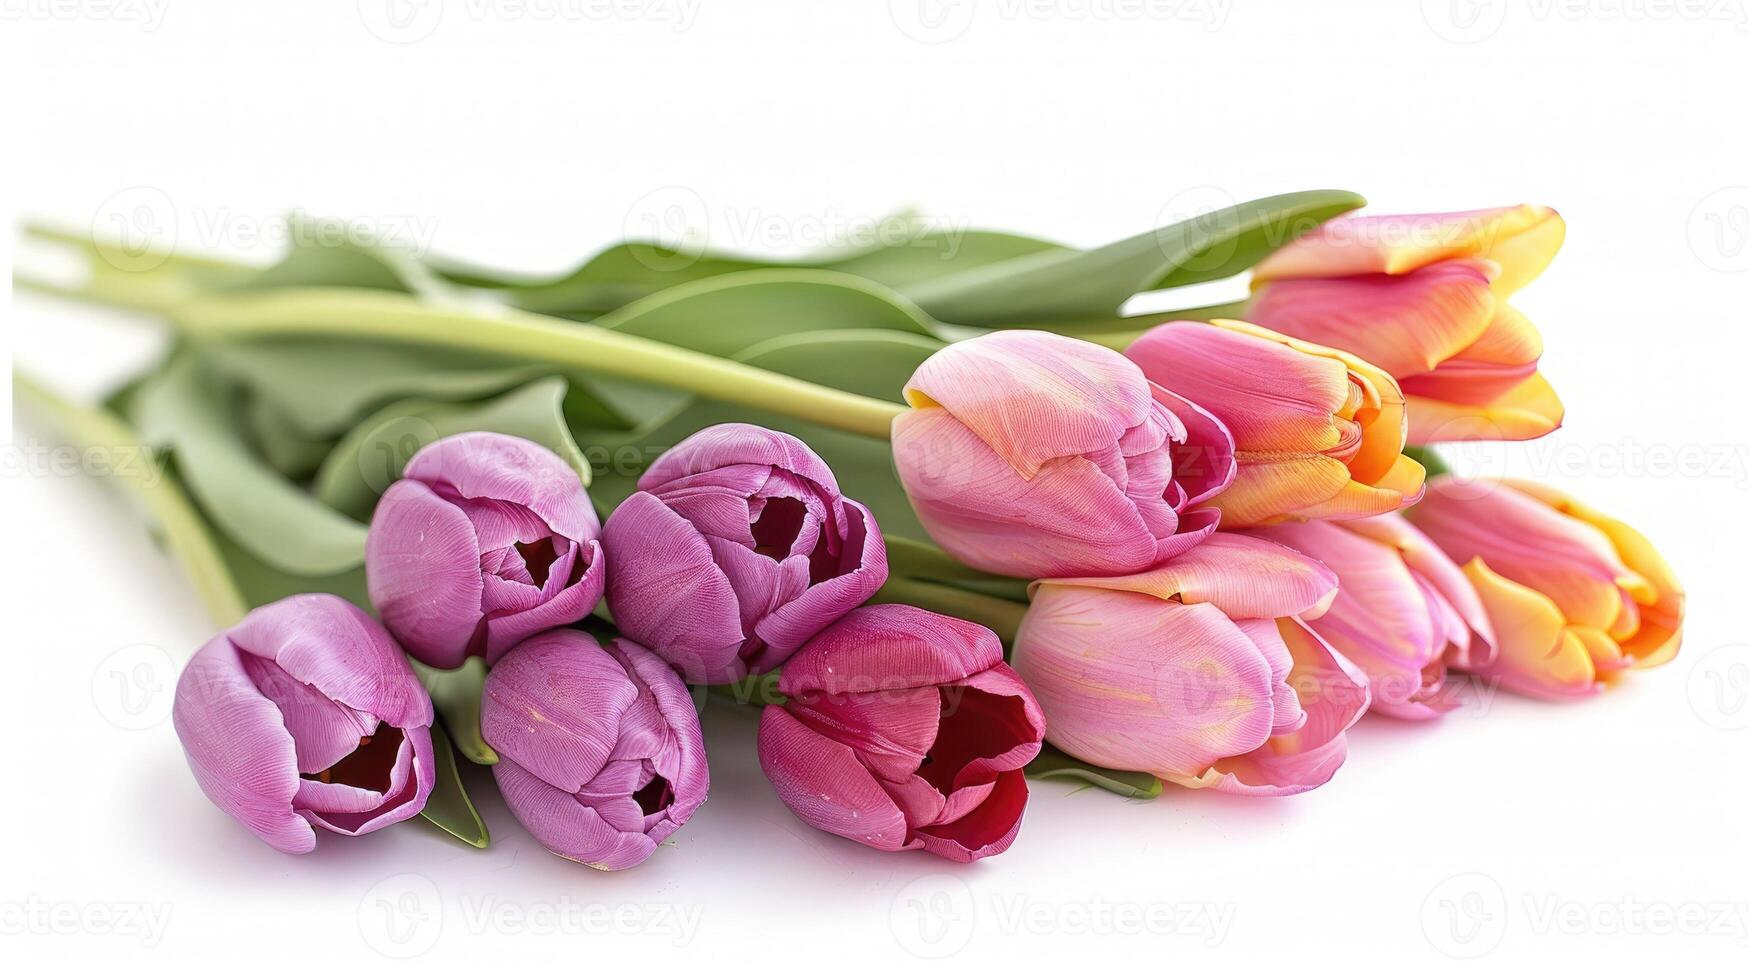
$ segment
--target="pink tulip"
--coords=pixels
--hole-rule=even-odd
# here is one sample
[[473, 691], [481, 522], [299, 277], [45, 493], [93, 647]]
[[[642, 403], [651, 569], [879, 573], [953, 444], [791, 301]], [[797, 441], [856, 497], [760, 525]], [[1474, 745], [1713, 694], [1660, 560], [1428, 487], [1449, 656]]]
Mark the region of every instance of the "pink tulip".
[[1280, 545], [1234, 534], [1217, 533], [1195, 549], [1144, 573], [1120, 577], [1051, 579], [1034, 583], [1032, 602], [1014, 645], [1013, 663], [1045, 709], [1051, 742], [1073, 756], [1099, 766], [1148, 772], [1184, 786], [1247, 795], [1287, 795], [1322, 786], [1345, 761], [1345, 732], [1367, 708], [1365, 678], [1300, 621], [1323, 612], [1336, 596], [1337, 578], [1321, 564]]
[[1184, 552], [1212, 533], [1222, 515], [1207, 503], [1234, 480], [1233, 440], [1215, 417], [1170, 389], [1149, 382], [1135, 366], [1112, 351], [1083, 341], [1037, 331], [1004, 330], [951, 345], [923, 362], [904, 389], [911, 410], [894, 423], [893, 444], [898, 474], [927, 533], [954, 558], [977, 569], [1019, 577], [1132, 572]]
[[420, 449], [377, 505], [365, 545], [369, 595], [383, 621], [411, 655], [434, 668], [456, 668], [471, 656], [482, 656], [491, 665], [514, 644], [537, 633], [581, 620], [593, 610], [605, 589], [600, 526], [577, 472], [551, 451], [527, 440], [496, 433], [474, 432], [438, 440]]
[[1400, 453], [1405, 443], [1404, 399], [1396, 383], [1386, 372], [1348, 353], [1293, 339], [1240, 321], [1217, 320], [1212, 323], [1177, 321], [1159, 325], [1136, 340], [1125, 352], [1154, 383], [1176, 390], [1214, 413], [1232, 434], [1238, 462], [1237, 478], [1211, 503], [1221, 511], [1223, 528], [1265, 525], [1289, 518], [1358, 518], [1393, 511], [1417, 498], [1426, 473], [1422, 466]]
[[1478, 593], [1495, 630], [1500, 654], [1477, 671], [1512, 690], [1544, 698], [1569, 698], [1594, 693], [1627, 670], [1654, 667], [1675, 657], [1680, 643], [1686, 596], [1670, 568], [1641, 533], [1550, 488], [1519, 480], [1494, 485], [1441, 477], [1430, 484], [1427, 496], [1408, 517], [1462, 569]]
[[604, 535], [609, 564], [608, 603], [618, 629], [674, 665], [691, 682], [716, 684], [775, 669], [815, 633], [872, 596], [886, 582], [886, 545], [872, 514], [862, 504], [844, 497], [826, 463], [798, 438], [751, 425], [732, 423], [705, 428], [661, 456], [639, 480], [639, 489], [609, 517]]
[[1005, 851], [1016, 837], [1028, 795], [1022, 768], [1039, 753], [1045, 721], [1025, 683], [1003, 662], [1000, 640], [982, 626], [908, 606], [878, 605], [857, 609], [818, 635], [784, 667], [778, 687], [788, 703], [765, 707], [759, 730], [759, 759], [778, 796], [806, 824], [883, 851], [920, 849], [966, 863]]
[[1373, 710], [1389, 716], [1413, 720], [1435, 718], [1460, 704], [1457, 691], [1447, 682], [1447, 666], [1474, 672], [1492, 660], [1495, 646], [1492, 629], [1479, 597], [1458, 566], [1401, 516], [1395, 514], [1346, 522], [1319, 521], [1281, 524], [1248, 532], [1292, 548], [1326, 565], [1339, 579], [1339, 592], [1327, 612], [1308, 626], [1332, 647], [1366, 674]]
[[619, 870], [639, 864], [689, 819], [707, 797], [709, 778], [700, 724], [690, 694], [668, 666], [644, 648], [620, 638], [601, 645], [584, 632], [562, 629], [541, 634], [514, 647], [487, 675], [481, 710], [482, 734], [501, 758], [492, 770], [510, 810], [539, 842], [557, 855], [603, 870]]
[[179, 678], [173, 710], [174, 725], [197, 781], [209, 799], [274, 848], [287, 853], [305, 853], [316, 847], [315, 827], [354, 837], [412, 817], [422, 811], [435, 782], [430, 726], [434, 712], [428, 696], [388, 632], [358, 608], [331, 594], [296, 595], [256, 609], [239, 623], [207, 643], [195, 654]]
[[1534, 327], [1505, 301], [1547, 267], [1564, 239], [1564, 224], [1557, 212], [1541, 206], [1522, 205], [1461, 213], [1337, 218], [1267, 257], [1253, 272], [1254, 295], [1246, 313], [1250, 320], [1292, 336], [1351, 351], [1397, 377], [1409, 402], [1410, 441], [1417, 443], [1474, 439], [1530, 439], [1558, 428], [1564, 411], [1552, 387], [1536, 370], [1544, 346]]

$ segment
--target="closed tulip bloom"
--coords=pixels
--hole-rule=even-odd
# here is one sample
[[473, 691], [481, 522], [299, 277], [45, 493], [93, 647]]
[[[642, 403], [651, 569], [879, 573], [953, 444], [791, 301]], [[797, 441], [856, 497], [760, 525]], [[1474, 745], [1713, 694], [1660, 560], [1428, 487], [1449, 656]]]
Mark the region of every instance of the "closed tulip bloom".
[[1097, 345], [1044, 332], [1007, 329], [951, 345], [922, 363], [904, 390], [912, 410], [894, 421], [893, 446], [898, 473], [921, 522], [935, 541], [957, 560], [981, 570], [1019, 577], [1113, 574], [1139, 570], [1187, 550], [1213, 532], [1222, 514], [1209, 502], [1234, 480], [1233, 440], [1217, 418], [1167, 386], [1150, 383], [1130, 361]]
[[527, 440], [486, 431], [441, 438], [419, 450], [376, 506], [365, 546], [369, 595], [383, 621], [411, 655], [434, 668], [457, 668], [470, 656], [482, 656], [490, 665], [522, 639], [587, 617], [603, 595], [605, 573], [598, 520], [577, 472], [550, 450]]
[[709, 779], [700, 724], [689, 692], [669, 667], [646, 649], [621, 638], [602, 644], [581, 631], [559, 629], [528, 639], [507, 653], [487, 676], [481, 708], [482, 734], [501, 759], [492, 769], [505, 801], [520, 823], [542, 844], [557, 855], [603, 870], [619, 870], [639, 864], [689, 819], [707, 797]]
[[689, 682], [715, 684], [778, 668], [808, 638], [873, 595], [887, 580], [886, 545], [872, 514], [861, 504], [843, 496], [828, 465], [798, 438], [752, 425], [732, 423], [705, 428], [661, 456], [638, 481], [639, 489], [609, 516], [604, 538], [609, 564], [608, 604], [619, 630], [674, 665]]
[[315, 827], [354, 837], [419, 814], [435, 783], [431, 733], [433, 709], [428, 696], [388, 632], [357, 607], [331, 594], [296, 595], [262, 607], [200, 648], [178, 681], [173, 710], [174, 725], [200, 788], [216, 804], [273, 847], [286, 853], [305, 853], [316, 847]]
[[1544, 698], [1565, 698], [1592, 694], [1627, 670], [1657, 666], [1675, 657], [1680, 643], [1686, 596], [1670, 568], [1641, 533], [1551, 488], [1518, 479], [1496, 485], [1467, 482], [1448, 476], [1433, 481], [1424, 500], [1408, 517], [1462, 569], [1476, 589], [1496, 632], [1499, 655], [1476, 671], [1512, 690]]
[[1400, 515], [1394, 514], [1354, 521], [1287, 523], [1254, 530], [1252, 534], [1283, 544], [1321, 562], [1338, 576], [1340, 590], [1326, 613], [1307, 625], [1331, 646], [1365, 673], [1371, 695], [1371, 710], [1393, 717], [1414, 720], [1435, 718], [1460, 704], [1457, 690], [1448, 683], [1448, 667], [1474, 672], [1493, 660], [1495, 646], [1492, 629], [1477, 593], [1459, 567]]
[[1335, 219], [1270, 255], [1253, 272], [1253, 294], [1247, 319], [1292, 336], [1351, 351], [1396, 376], [1409, 402], [1410, 441], [1417, 443], [1478, 439], [1530, 439], [1558, 428], [1564, 411], [1552, 387], [1536, 370], [1544, 346], [1535, 328], [1506, 301], [1547, 266], [1564, 240], [1564, 224], [1558, 213], [1544, 206], [1521, 206], [1445, 214], [1367, 216]]
[[1338, 587], [1334, 574], [1310, 558], [1269, 541], [1218, 532], [1196, 549], [1146, 572], [1122, 577], [1053, 579], [1034, 583], [1032, 603], [1015, 642], [1013, 664], [1043, 706], [1052, 743], [1081, 760], [1113, 768], [1148, 772], [1181, 785], [1244, 795], [1288, 795], [1318, 787], [1330, 778], [1346, 758], [1345, 732], [1367, 708], [1365, 678], [1301, 622], [1329, 607]]
[[1395, 381], [1381, 369], [1344, 351], [1301, 341], [1240, 321], [1217, 320], [1212, 323], [1177, 321], [1159, 325], [1134, 341], [1125, 353], [1155, 383], [1177, 391], [1213, 412], [1233, 435], [1238, 463], [1236, 479], [1210, 503], [1220, 509], [1223, 528], [1268, 524], [1289, 518], [1351, 519], [1391, 512], [1418, 498], [1426, 474], [1421, 465], [1400, 453], [1405, 444], [1404, 398]]
[[1046, 723], [1036, 701], [1016, 673], [1002, 662], [1001, 641], [986, 627], [908, 606], [878, 605], [856, 609], [815, 638], [784, 667], [778, 688], [788, 702], [764, 708], [758, 738], [760, 761], [778, 796], [805, 824], [881, 850], [921, 850], [966, 863], [1007, 850], [1018, 832], [1028, 793], [1022, 768], [1039, 753]]

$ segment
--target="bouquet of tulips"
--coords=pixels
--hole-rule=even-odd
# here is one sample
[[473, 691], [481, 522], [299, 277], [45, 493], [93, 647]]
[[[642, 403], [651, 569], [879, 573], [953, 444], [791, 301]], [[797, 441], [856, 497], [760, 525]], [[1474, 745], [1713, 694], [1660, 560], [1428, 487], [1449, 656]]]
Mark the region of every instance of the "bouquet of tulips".
[[[756, 749], [773, 791], [806, 824], [865, 845], [969, 861], [1005, 851], [1017, 837], [1032, 777], [1076, 779], [1137, 798], [1177, 786], [1254, 796], [1318, 788], [1346, 761], [1345, 732], [1365, 713], [1434, 720], [1482, 683], [1545, 699], [1586, 696], [1677, 652], [1683, 589], [1641, 534], [1550, 487], [1451, 476], [1429, 444], [1542, 437], [1560, 425], [1563, 406], [1537, 369], [1541, 339], [1508, 301], [1551, 262], [1565, 231], [1555, 211], [1530, 205], [1451, 214], [1355, 216], [1356, 195], [1318, 190], [1250, 202], [1089, 251], [1008, 233], [918, 231], [905, 241], [780, 261], [627, 241], [553, 281], [510, 276], [352, 242], [303, 243], [265, 269], [32, 229], [89, 260], [84, 280], [19, 285], [160, 317], [175, 334], [168, 355], [97, 408], [68, 405], [25, 376], [16, 385], [75, 441], [149, 447], [165, 477], [135, 482], [164, 537], [225, 627], [192, 657], [178, 685], [173, 718], [198, 784], [212, 801], [276, 849], [307, 852], [321, 830], [357, 836], [419, 814], [477, 847], [489, 840], [459, 771], [488, 765], [512, 814], [553, 853], [605, 870], [637, 865], [700, 811], [710, 784], [699, 698], [718, 697], [761, 710]], [[1250, 272], [1251, 296], [1221, 307], [1134, 314], [1138, 296]]]

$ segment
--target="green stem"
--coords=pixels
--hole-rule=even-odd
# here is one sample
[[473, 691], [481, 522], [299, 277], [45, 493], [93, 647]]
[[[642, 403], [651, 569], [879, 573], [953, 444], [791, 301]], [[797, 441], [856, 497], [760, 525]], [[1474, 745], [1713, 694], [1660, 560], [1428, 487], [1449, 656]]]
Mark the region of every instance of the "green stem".
[[187, 336], [218, 340], [292, 336], [368, 339], [439, 346], [497, 356], [506, 356], [675, 388], [704, 397], [779, 414], [875, 438], [888, 439], [893, 420], [907, 409], [901, 404], [846, 392], [721, 358], [572, 321], [519, 311], [435, 307], [409, 295], [362, 289], [298, 288], [243, 294], [213, 294], [191, 289], [178, 277], [104, 275], [77, 287], [62, 287], [26, 276], [15, 277], [17, 287], [64, 297], [102, 303], [165, 316]]
[[886, 583], [875, 595], [872, 601], [907, 604], [982, 624], [995, 632], [1005, 645], [1011, 645], [1028, 608], [1026, 604], [968, 591], [941, 584], [898, 577], [889, 577]]
[[208, 532], [206, 522], [174, 478], [161, 467], [144, 465], [152, 451], [126, 423], [106, 411], [70, 404], [25, 373], [14, 370], [13, 381], [14, 399], [29, 411], [34, 411], [80, 450], [106, 449], [119, 461], [134, 457], [136, 464], [109, 466], [112, 475], [135, 494], [160, 525], [169, 551], [192, 578], [205, 605], [220, 626], [230, 626], [246, 614], [248, 606], [233, 581], [216, 542]]

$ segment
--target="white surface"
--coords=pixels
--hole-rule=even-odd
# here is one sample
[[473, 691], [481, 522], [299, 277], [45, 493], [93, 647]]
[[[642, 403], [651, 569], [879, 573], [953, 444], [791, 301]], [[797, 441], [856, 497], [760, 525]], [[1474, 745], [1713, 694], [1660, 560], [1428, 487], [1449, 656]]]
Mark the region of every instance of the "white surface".
[[[794, 822], [758, 775], [750, 715], [709, 712], [714, 794], [672, 846], [635, 871], [605, 876], [546, 856], [483, 791], [497, 845], [475, 854], [410, 825], [357, 841], [326, 836], [314, 856], [288, 859], [256, 842], [198, 795], [167, 721], [170, 670], [209, 633], [193, 594], [108, 489], [9, 453], [4, 487], [7, 785], [0, 845], [0, 956], [23, 977], [73, 954], [155, 977], [220, 960], [273, 975], [336, 967], [352, 974], [711, 972], [749, 966], [839, 972], [1098, 967], [1191, 976], [1288, 968], [1443, 976], [1508, 967], [1707, 976], [1739, 975], [1749, 958], [1749, 688], [1742, 580], [1749, 460], [1743, 429], [1749, 254], [1749, 41], [1742, 0], [1474, 3], [1081, 0], [1075, 3], [731, 3], [724, 0], [407, 4], [409, 30], [396, 35], [375, 1], [277, 5], [167, 0], [2, 0], [8, 192], [13, 212], [83, 225], [143, 212], [186, 248], [252, 252], [288, 207], [363, 218], [371, 229], [469, 258], [550, 270], [671, 213], [717, 245], [788, 252], [912, 204], [949, 226], [994, 225], [1094, 245], [1217, 201], [1324, 185], [1356, 189], [1382, 210], [1437, 210], [1534, 200], [1561, 208], [1571, 227], [1565, 253], [1519, 303], [1547, 335], [1546, 371], [1568, 401], [1570, 425], [1547, 444], [1465, 459], [1570, 487], [1649, 532], [1686, 581], [1692, 604], [1687, 646], [1675, 663], [1584, 705], [1550, 706], [1506, 697], [1427, 726], [1364, 721], [1336, 781], [1304, 798], [1260, 802], [1173, 791], [1147, 806], [1040, 782], [1015, 849], [973, 868], [863, 850]], [[151, 349], [150, 337], [81, 311], [18, 301], [7, 327], [19, 361], [88, 392]], [[629, 909], [617, 930], [591, 918], [602, 902]]]

